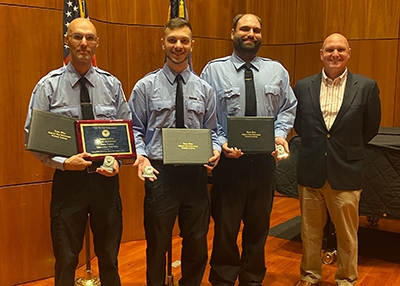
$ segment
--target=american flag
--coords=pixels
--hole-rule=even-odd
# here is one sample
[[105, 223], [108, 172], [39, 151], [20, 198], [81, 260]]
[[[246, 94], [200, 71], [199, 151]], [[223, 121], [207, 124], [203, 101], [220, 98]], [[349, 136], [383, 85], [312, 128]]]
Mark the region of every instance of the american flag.
[[[66, 36], [68, 27], [71, 21], [79, 17], [84, 18], [88, 18], [88, 14], [87, 10], [86, 1], [84, 0], [64, 0], [63, 29], [63, 48], [64, 52], [63, 61], [64, 65], [67, 65], [69, 61], [69, 50], [68, 46], [64, 43], [64, 36]], [[95, 55], [92, 60], [93, 65], [97, 67], [96, 59]]]

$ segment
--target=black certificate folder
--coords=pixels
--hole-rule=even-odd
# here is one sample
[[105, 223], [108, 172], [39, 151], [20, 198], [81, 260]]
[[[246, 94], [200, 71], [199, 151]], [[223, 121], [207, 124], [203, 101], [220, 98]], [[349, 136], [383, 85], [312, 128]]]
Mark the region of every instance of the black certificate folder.
[[264, 116], [228, 116], [228, 147], [236, 147], [240, 149], [245, 153], [271, 153], [275, 148], [274, 123], [274, 117]]
[[182, 165], [189, 164], [207, 164], [209, 159], [213, 156], [211, 133], [211, 130], [207, 129], [194, 129], [172, 128], [162, 128], [163, 152], [163, 164], [170, 164]]
[[65, 116], [50, 112], [34, 109], [33, 108], [30, 126], [30, 130], [26, 150], [38, 152], [46, 153], [68, 157], [78, 153], [77, 141], [75, 127], [75, 118]]

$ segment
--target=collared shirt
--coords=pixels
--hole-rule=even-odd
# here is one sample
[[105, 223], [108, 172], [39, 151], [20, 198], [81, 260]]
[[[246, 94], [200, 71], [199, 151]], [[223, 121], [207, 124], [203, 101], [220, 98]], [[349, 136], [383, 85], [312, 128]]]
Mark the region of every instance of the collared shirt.
[[[275, 130], [275, 137], [279, 136], [285, 138], [290, 131], [294, 123], [297, 101], [295, 97], [289, 81], [289, 74], [280, 63], [265, 58], [255, 57], [251, 62], [254, 78], [258, 116], [273, 116], [275, 120], [274, 126]], [[219, 125], [218, 134], [221, 145], [227, 141], [227, 116], [244, 116], [246, 99], [244, 77], [244, 68], [241, 67], [246, 63], [234, 53], [232, 55], [210, 61], [203, 70], [200, 76], [208, 82], [215, 90], [217, 94], [217, 103], [218, 121]]]
[[[135, 142], [137, 154], [146, 156], [152, 160], [162, 160], [163, 156], [162, 147], [162, 136], [161, 132], [162, 128], [166, 128], [175, 127], [175, 101], [177, 84], [175, 80], [177, 75], [165, 64], [163, 68], [150, 73], [137, 82], [133, 89], [128, 103], [131, 110], [134, 129]], [[184, 123], [186, 128], [198, 128], [211, 129], [212, 135], [213, 149], [221, 151], [216, 132], [217, 127], [215, 95], [211, 86], [206, 82], [192, 72], [191, 72], [188, 66], [181, 74], [183, 81], [184, 113]]]
[[[74, 68], [70, 62], [67, 66], [52, 71], [41, 79], [37, 84], [34, 89], [31, 96], [28, 113], [26, 119], [24, 130], [25, 130], [25, 144], [27, 144], [29, 134], [32, 109], [36, 109], [53, 112], [62, 115], [77, 118], [82, 118], [80, 104], [80, 87], [79, 80], [81, 76]], [[109, 73], [98, 68], [92, 66], [85, 75], [95, 117], [95, 119], [131, 119], [131, 115], [120, 81], [115, 77]], [[49, 167], [55, 168], [63, 170], [63, 164], [66, 158], [58, 156], [52, 156], [42, 153], [32, 152], [36, 157]]]
[[347, 80], [347, 72], [348, 74], [347, 67], [344, 72], [340, 76], [333, 80], [327, 77], [323, 68], [322, 73], [322, 77], [320, 95], [320, 105], [323, 116], [327, 128], [329, 131], [339, 111], [342, 104], [343, 100], [344, 93]]

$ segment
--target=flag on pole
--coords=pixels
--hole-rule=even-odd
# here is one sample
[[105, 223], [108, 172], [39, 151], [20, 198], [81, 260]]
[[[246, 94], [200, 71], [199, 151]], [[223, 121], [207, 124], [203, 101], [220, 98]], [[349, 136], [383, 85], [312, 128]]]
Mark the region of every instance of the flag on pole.
[[188, 20], [187, 13], [186, 5], [186, 1], [184, 0], [170, 0], [170, 6], [169, 15], [169, 19], [175, 18], [179, 17]]
[[[76, 18], [88, 18], [87, 6], [86, 5], [86, 0], [64, 0], [63, 29], [63, 52], [64, 50], [63, 61], [64, 65], [67, 65], [70, 57], [69, 48], [64, 42], [64, 38], [67, 34], [67, 30], [70, 23], [70, 22]], [[97, 65], [96, 59], [95, 54], [92, 59], [92, 63], [94, 66], [98, 66]]]
[[[185, 0], [170, 0], [169, 11], [168, 15], [168, 19], [177, 18], [179, 17], [188, 20], [188, 15], [187, 11], [186, 2]], [[192, 58], [190, 53], [188, 61], [190, 69], [192, 69]]]

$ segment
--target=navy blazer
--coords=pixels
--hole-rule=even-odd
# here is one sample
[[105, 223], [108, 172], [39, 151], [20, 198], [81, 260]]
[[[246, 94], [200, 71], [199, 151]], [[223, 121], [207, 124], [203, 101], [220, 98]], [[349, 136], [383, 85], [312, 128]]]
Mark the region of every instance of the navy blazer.
[[301, 144], [299, 148], [299, 155], [297, 165], [297, 181], [300, 185], [317, 188], [322, 187], [327, 180], [333, 189], [344, 190], [355, 190], [362, 189], [364, 180], [363, 169], [363, 146], [376, 135], [380, 126], [381, 110], [378, 85], [375, 81], [366, 77], [348, 72], [343, 101], [337, 116], [329, 132], [324, 121], [320, 105], [320, 90], [322, 77], [322, 73], [308, 77], [297, 82], [294, 91], [298, 101], [297, 112], [294, 127], [296, 132], [301, 138]]

